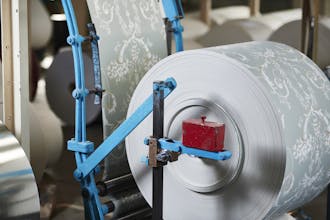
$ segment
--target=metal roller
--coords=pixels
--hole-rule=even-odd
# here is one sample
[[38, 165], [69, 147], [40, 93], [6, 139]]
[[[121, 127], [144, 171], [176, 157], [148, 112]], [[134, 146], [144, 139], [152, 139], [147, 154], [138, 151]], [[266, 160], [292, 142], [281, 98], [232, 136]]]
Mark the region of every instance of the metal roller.
[[0, 219], [5, 220], [9, 220], [13, 219], [18, 220], [23, 219], [34, 220], [40, 219], [40, 210], [38, 190], [34, 176], [29, 162], [24, 152], [16, 138], [11, 134], [3, 124], [0, 124]]
[[[178, 86], [165, 101], [165, 114], [164, 135], [175, 140], [180, 140], [182, 133], [181, 125], [183, 120], [205, 116], [211, 121], [223, 122], [226, 126], [225, 147], [233, 153], [232, 158], [224, 162], [216, 162], [186, 155], [180, 156], [178, 161], [164, 167], [164, 220], [185, 219], [233, 220], [242, 219], [275, 219], [285, 213], [309, 202], [325, 189], [330, 180], [330, 144], [329, 140], [330, 124], [330, 83], [318, 66], [298, 51], [282, 44], [267, 42], [253, 42], [182, 52], [166, 58], [154, 66], [140, 82], [132, 98], [128, 112], [128, 117], [150, 93], [153, 81], [165, 79], [169, 77], [175, 78]], [[152, 133], [152, 117], [148, 116], [126, 139], [126, 149], [132, 173], [141, 192], [149, 204], [152, 204], [152, 171], [139, 161], [142, 154], [146, 156], [148, 149], [142, 142], [141, 137], [146, 137]]]

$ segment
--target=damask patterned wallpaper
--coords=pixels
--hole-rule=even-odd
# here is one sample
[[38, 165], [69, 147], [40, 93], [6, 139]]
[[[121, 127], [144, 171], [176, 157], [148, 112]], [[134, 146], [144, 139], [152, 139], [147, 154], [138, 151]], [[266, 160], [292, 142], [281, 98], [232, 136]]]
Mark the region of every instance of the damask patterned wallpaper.
[[[157, 0], [88, 0], [88, 4], [92, 20], [95, 24], [100, 40], [100, 51], [103, 87], [106, 91], [102, 102], [103, 110], [104, 138], [106, 137], [125, 119], [128, 106], [132, 94], [136, 86], [144, 74], [156, 63], [167, 55], [166, 49], [165, 32], [158, 2]], [[123, 144], [113, 152], [106, 161], [106, 170], [112, 172], [107, 172], [106, 178], [117, 176], [121, 174], [129, 172], [124, 144]]]

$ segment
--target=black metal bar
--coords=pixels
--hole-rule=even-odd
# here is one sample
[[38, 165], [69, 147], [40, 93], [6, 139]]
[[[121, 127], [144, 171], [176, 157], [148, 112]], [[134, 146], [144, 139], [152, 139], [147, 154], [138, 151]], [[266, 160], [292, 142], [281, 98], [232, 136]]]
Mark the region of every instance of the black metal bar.
[[[153, 137], [158, 139], [163, 137], [164, 128], [164, 82], [154, 82], [153, 87], [154, 85], [153, 102]], [[153, 199], [152, 220], [162, 220], [163, 212], [163, 166], [153, 168]]]
[[328, 185], [327, 200], [327, 220], [330, 220], [330, 185]]
[[173, 33], [172, 28], [172, 24], [166, 17], [164, 20], [166, 34], [167, 50], [167, 54], [169, 57], [172, 53], [172, 35]]

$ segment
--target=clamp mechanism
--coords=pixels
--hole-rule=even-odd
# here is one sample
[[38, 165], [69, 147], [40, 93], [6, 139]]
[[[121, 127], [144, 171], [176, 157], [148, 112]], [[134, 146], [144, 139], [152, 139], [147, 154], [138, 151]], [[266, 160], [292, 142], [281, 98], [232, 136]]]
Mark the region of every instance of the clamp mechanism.
[[227, 160], [231, 158], [232, 154], [229, 150], [224, 150], [219, 152], [215, 152], [203, 150], [191, 147], [184, 146], [180, 141], [176, 141], [171, 139], [164, 138], [158, 139], [158, 140], [154, 138], [150, 138], [145, 140], [145, 144], [149, 146], [149, 156], [144, 158], [143, 158], [142, 162], [147, 163], [145, 164], [152, 167], [164, 166], [168, 162], [173, 162], [178, 160], [178, 156], [185, 154], [201, 158], [214, 160], [221, 161]]
[[171, 53], [172, 35], [173, 33], [176, 45], [176, 52], [182, 51], [184, 50], [183, 45], [183, 40], [182, 33], [184, 30], [183, 26], [181, 24], [180, 20], [184, 18], [184, 14], [182, 6], [181, 0], [162, 0], [162, 3], [164, 11], [166, 18], [164, 19], [165, 23], [167, 39], [168, 55], [172, 54]]
[[232, 154], [230, 151], [224, 149], [225, 125], [221, 123], [210, 122], [206, 121], [206, 117], [202, 115], [201, 119], [184, 120], [182, 124], [183, 132], [183, 142], [172, 140], [173, 139], [164, 138], [163, 134], [164, 122], [164, 81], [153, 83], [153, 133], [152, 137], [144, 139], [144, 143], [149, 146], [149, 151], [148, 156], [143, 156], [141, 162], [152, 168], [153, 172], [152, 220], [159, 220], [163, 219], [163, 167], [169, 162], [175, 162], [181, 154], [187, 154], [196, 157], [220, 161], [221, 160], [227, 160], [231, 158]]

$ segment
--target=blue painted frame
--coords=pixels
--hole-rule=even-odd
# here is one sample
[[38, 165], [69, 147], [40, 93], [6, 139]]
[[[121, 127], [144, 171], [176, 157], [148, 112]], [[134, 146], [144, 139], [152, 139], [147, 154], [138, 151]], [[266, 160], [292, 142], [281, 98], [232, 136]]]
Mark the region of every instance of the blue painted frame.
[[181, 0], [162, 0], [162, 2], [165, 14], [169, 22], [170, 21], [172, 25], [172, 30], [173, 32], [176, 45], [176, 52], [179, 52], [184, 50], [182, 33], [184, 30], [183, 26], [181, 24], [180, 19], [184, 19], [184, 14], [182, 6]]
[[[90, 33], [90, 37], [84, 37], [79, 34], [78, 28], [73, 6], [71, 0], [61, 0], [67, 20], [67, 24], [69, 31], [69, 36], [66, 41], [72, 46], [72, 51], [74, 60], [75, 78], [75, 89], [72, 94], [76, 102], [75, 127], [75, 137], [68, 141], [68, 150], [75, 152], [75, 156], [77, 168], [74, 172], [74, 176], [80, 183], [84, 202], [85, 214], [85, 219], [98, 220], [103, 220], [105, 215], [110, 211], [107, 205], [102, 204], [99, 198], [99, 192], [95, 182], [94, 176], [99, 170], [98, 166], [106, 156], [112, 152], [152, 111], [153, 109], [153, 95], [150, 95], [140, 107], [113, 132], [94, 152], [94, 144], [86, 139], [86, 96], [90, 93], [85, 86], [84, 65], [82, 50], [82, 43], [86, 41], [90, 40], [92, 45], [93, 59], [96, 59], [94, 63], [95, 77], [95, 86], [98, 92], [102, 91], [100, 75], [98, 47], [97, 42], [99, 39], [95, 32]], [[175, 37], [177, 53], [183, 50], [183, 41], [182, 36], [183, 28], [179, 20], [183, 17], [182, 5], [180, 0], [162, 0], [165, 12], [172, 26]], [[186, 147], [179, 142], [175, 142], [171, 143], [164, 139], [160, 139], [161, 147], [165, 149], [211, 159], [220, 160], [225, 160], [231, 158], [231, 153], [228, 151], [218, 153], [203, 151]], [[176, 82], [173, 78], [169, 78], [165, 81], [164, 98], [168, 97], [177, 86]], [[96, 97], [96, 105], [101, 100]]]

